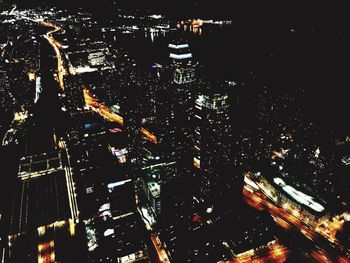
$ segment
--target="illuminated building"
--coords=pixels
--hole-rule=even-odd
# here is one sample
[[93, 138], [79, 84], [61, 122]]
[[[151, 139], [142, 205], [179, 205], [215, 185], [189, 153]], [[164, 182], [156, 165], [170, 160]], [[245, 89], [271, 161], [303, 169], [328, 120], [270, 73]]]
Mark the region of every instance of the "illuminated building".
[[114, 217], [122, 216], [126, 214], [136, 212], [135, 190], [133, 181], [130, 179], [126, 179], [128, 180], [119, 181], [111, 183], [107, 185], [110, 198], [110, 203], [111, 215]]
[[170, 52], [170, 57], [173, 61], [174, 75], [174, 82], [171, 88], [173, 89], [174, 103], [173, 111], [174, 115], [173, 122], [173, 126], [175, 130], [174, 139], [175, 159], [177, 163], [178, 173], [180, 177], [184, 176], [188, 178], [193, 175], [193, 148], [189, 146], [194, 145], [193, 138], [193, 116], [195, 85], [194, 86], [195, 78], [195, 66], [191, 63], [192, 55], [189, 49], [189, 44], [180, 42], [175, 44], [169, 44]]
[[68, 186], [71, 179], [67, 173], [69, 173], [64, 165], [60, 152], [51, 152], [38, 155], [29, 156], [21, 158], [17, 185], [12, 202], [12, 219], [10, 223], [9, 234], [9, 262], [69, 262], [86, 261], [83, 258], [83, 245], [77, 240], [75, 221], [73, 210], [78, 207], [73, 207], [76, 202], [75, 195]]
[[287, 212], [300, 218], [301, 217], [307, 220], [308, 224], [312, 225], [316, 227], [318, 222], [326, 213], [326, 209], [323, 201], [317, 199], [304, 191], [302, 191], [292, 184], [288, 184], [286, 180], [279, 177], [264, 176], [259, 172], [255, 173], [246, 173], [244, 177], [245, 188], [252, 192], [259, 191], [265, 195], [270, 201], [286, 210]]
[[191, 62], [192, 58], [192, 54], [189, 49], [189, 45], [180, 41], [175, 42], [168, 45], [170, 52], [170, 65], [165, 66], [165, 72], [161, 72], [165, 75], [167, 83], [157, 95], [159, 100], [162, 100], [158, 104], [158, 114], [161, 120], [161, 129], [160, 146], [163, 152], [161, 159], [164, 158], [164, 164], [159, 175], [160, 179], [159, 182], [161, 190], [161, 213], [157, 220], [161, 227], [167, 228], [174, 225], [177, 231], [185, 231], [189, 229], [191, 221], [194, 178], [193, 155], [194, 155], [193, 128], [194, 93], [196, 92], [195, 65]]
[[107, 185], [108, 197], [101, 203], [96, 215], [92, 218], [84, 220], [85, 227], [87, 234], [89, 257], [94, 260], [90, 262], [111, 262], [111, 258], [116, 262], [135, 262], [149, 259], [145, 239], [145, 227], [136, 208], [134, 184], [131, 179], [127, 179], [110, 183]]
[[193, 56], [190, 50], [190, 47], [188, 43], [184, 43], [180, 41], [177, 43], [170, 43], [168, 46], [170, 50], [170, 52], [169, 56], [173, 61], [174, 64], [186, 64], [191, 60]]
[[88, 54], [88, 57], [89, 63], [92, 67], [104, 65], [105, 61], [105, 56], [104, 52], [100, 51], [97, 52], [91, 53]]
[[147, 183], [146, 192], [147, 197], [149, 202], [150, 202], [151, 206], [152, 209], [155, 214], [155, 215], [159, 215], [161, 212], [161, 206], [160, 189], [161, 191], [160, 186], [157, 182], [152, 181]]
[[[49, 224], [58, 220], [70, 218], [69, 207], [69, 194], [66, 186], [65, 169], [63, 165], [60, 152], [52, 152], [39, 155], [28, 156], [21, 159], [18, 177], [20, 184], [15, 194], [13, 202], [13, 218], [11, 230], [12, 233], [19, 233], [29, 228]], [[39, 188], [47, 190], [39, 193], [34, 190]], [[40, 217], [34, 216], [36, 213], [41, 214]], [[58, 209], [52, 209], [49, 207], [55, 207]]]
[[[173, 90], [173, 112], [174, 116], [172, 121], [174, 130], [174, 144], [176, 168], [176, 175], [190, 189], [192, 184], [194, 172], [193, 167], [193, 157], [194, 153], [193, 148], [194, 143], [193, 138], [193, 115], [195, 86], [195, 67], [192, 62], [192, 54], [189, 50], [189, 46], [187, 43], [179, 42], [178, 43], [169, 45], [170, 50], [170, 58], [173, 58], [174, 81], [170, 88]], [[185, 213], [188, 214], [192, 202], [186, 199], [192, 195], [188, 191], [184, 206], [188, 206]], [[184, 194], [187, 191], [184, 187]]]
[[1, 117], [4, 118], [3, 113], [8, 111], [11, 109], [12, 105], [12, 103], [14, 99], [10, 91], [10, 87], [8, 77], [5, 71], [0, 70], [0, 101]]
[[204, 95], [199, 95], [196, 101], [194, 118], [196, 126], [194, 133], [195, 141], [194, 150], [195, 148], [194, 164], [196, 168], [200, 169], [203, 175], [201, 189], [202, 194], [208, 198], [213, 198], [213, 195], [220, 192], [216, 182], [230, 163], [231, 159], [231, 145], [232, 137], [229, 98], [227, 94], [219, 94], [214, 91], [209, 91]]
[[191, 83], [195, 81], [196, 79], [195, 71], [195, 67], [192, 62], [193, 55], [192, 54], [190, 50], [189, 44], [179, 42], [182, 44], [169, 44], [170, 53], [169, 57], [171, 58], [174, 65], [175, 65], [174, 76], [174, 82], [181, 85], [182, 84]]

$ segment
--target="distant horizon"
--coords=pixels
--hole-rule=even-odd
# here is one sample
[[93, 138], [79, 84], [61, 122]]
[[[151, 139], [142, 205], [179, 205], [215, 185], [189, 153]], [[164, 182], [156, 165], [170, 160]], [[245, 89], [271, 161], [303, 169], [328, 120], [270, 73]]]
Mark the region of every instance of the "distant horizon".
[[261, 3], [261, 2], [252, 3], [252, 1], [235, 1], [234, 3], [223, 0], [219, 0], [201, 3], [197, 0], [179, 0], [175, 2], [158, 0], [137, 2], [138, 1], [118, 0], [102, 0], [93, 2], [79, 0], [74, 2], [66, 0], [34, 0], [30, 1], [12, 0], [3, 0], [2, 3], [13, 4], [26, 8], [33, 8], [45, 5], [69, 10], [76, 9], [84, 9], [92, 13], [109, 13], [115, 11], [112, 7], [120, 8], [131, 11], [136, 10], [143, 12], [152, 12], [162, 14], [173, 17], [180, 17], [229, 18], [234, 19], [244, 17], [247, 19], [262, 23], [271, 22], [281, 22], [285, 21], [297, 23], [305, 22], [308, 23], [324, 23], [341, 24], [346, 17], [346, 10], [340, 6], [336, 6], [326, 5], [319, 3], [315, 5], [305, 3], [301, 4], [294, 3], [293, 5], [279, 4], [272, 2]]

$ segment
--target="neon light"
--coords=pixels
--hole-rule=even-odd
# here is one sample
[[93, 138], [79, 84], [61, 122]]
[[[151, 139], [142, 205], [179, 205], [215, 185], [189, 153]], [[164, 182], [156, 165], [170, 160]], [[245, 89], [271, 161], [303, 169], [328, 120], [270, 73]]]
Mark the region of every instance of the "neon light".
[[187, 44], [173, 45], [175, 44], [169, 44], [168, 46], [169, 48], [178, 49], [189, 48], [189, 45]]
[[192, 54], [191, 53], [183, 54], [179, 54], [181, 55], [170, 53], [170, 58], [177, 59], [183, 59], [192, 58]]

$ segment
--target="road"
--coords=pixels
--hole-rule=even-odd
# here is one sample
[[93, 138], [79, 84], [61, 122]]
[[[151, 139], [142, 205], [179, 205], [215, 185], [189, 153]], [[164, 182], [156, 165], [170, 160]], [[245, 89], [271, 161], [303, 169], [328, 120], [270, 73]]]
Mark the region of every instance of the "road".
[[[290, 213], [289, 211], [275, 205], [271, 202], [269, 200], [265, 195], [258, 191], [253, 191], [245, 186], [243, 192], [244, 197], [248, 204], [260, 211], [265, 209], [268, 210], [271, 215], [274, 219], [277, 224], [286, 230], [295, 229], [301, 233], [308, 239], [313, 242], [316, 249], [309, 255], [318, 262], [350, 262], [347, 256], [348, 251], [342, 246], [338, 244], [331, 243], [327, 238], [316, 231], [312, 224], [298, 213]], [[330, 256], [332, 255], [338, 255], [336, 256]]]
[[166, 252], [166, 251], [163, 246], [157, 234], [152, 234], [151, 237], [152, 242], [156, 250], [158, 255], [158, 259], [160, 263], [170, 263], [170, 261]]
[[[123, 117], [113, 112], [111, 109], [104, 105], [98, 102], [98, 101], [84, 85], [83, 90], [84, 94], [84, 98], [86, 105], [87, 106], [92, 109], [98, 113], [103, 117], [109, 121], [118, 123], [118, 124], [122, 126], [124, 125], [124, 121]], [[141, 127], [140, 131], [142, 135], [151, 141], [152, 143], [157, 144], [157, 137], [147, 130], [145, 128]]]
[[[62, 28], [53, 23], [39, 20], [35, 21], [42, 25], [53, 28], [53, 29], [47, 32], [44, 36], [48, 41], [53, 48], [55, 52], [57, 60], [57, 80], [62, 91], [64, 92], [65, 88], [64, 81], [65, 70], [63, 65], [62, 46], [58, 41], [54, 39], [53, 34], [60, 31]], [[108, 107], [98, 102], [92, 95], [84, 85], [83, 89], [86, 105], [96, 111], [107, 120], [123, 125], [124, 122], [122, 117], [115, 113]], [[151, 141], [152, 143], [157, 144], [157, 137], [150, 132], [146, 128], [141, 127], [140, 131], [142, 135]], [[66, 55], [65, 57], [68, 61], [69, 68], [68, 69], [69, 74], [73, 75], [77, 75], [76, 69], [73, 66]]]
[[64, 70], [61, 52], [60, 50], [63, 46], [57, 41], [56, 41], [52, 35], [53, 34], [61, 30], [61, 27], [58, 26], [52, 23], [43, 21], [40, 21], [39, 24], [40, 24], [47, 27], [51, 27], [54, 29], [52, 30], [47, 32], [44, 36], [48, 41], [53, 48], [55, 52], [57, 60], [57, 76], [59, 85], [62, 91], [64, 91]]
[[67, 165], [64, 166], [65, 172], [66, 180], [69, 204], [70, 205], [71, 217], [74, 222], [77, 223], [79, 222], [79, 211], [77, 202], [77, 198], [75, 184], [72, 173], [71, 165], [70, 160], [70, 156], [67, 148], [66, 143], [62, 138], [59, 142], [60, 148], [64, 150], [66, 155]]
[[285, 246], [281, 244], [276, 241], [272, 241], [274, 242], [269, 243], [264, 249], [258, 252], [253, 249], [237, 255], [233, 261], [233, 262], [242, 263], [254, 262], [258, 263], [271, 262], [281, 263], [285, 262], [289, 255], [291, 251]]

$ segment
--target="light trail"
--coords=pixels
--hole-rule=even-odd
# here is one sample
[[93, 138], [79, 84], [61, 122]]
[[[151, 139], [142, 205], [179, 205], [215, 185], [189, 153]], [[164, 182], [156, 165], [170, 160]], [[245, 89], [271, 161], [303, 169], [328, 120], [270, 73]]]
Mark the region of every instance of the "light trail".
[[159, 239], [158, 235], [154, 234], [152, 234], [151, 239], [154, 246], [158, 255], [158, 258], [160, 263], [170, 263], [170, 261], [166, 252], [162, 244]]
[[60, 139], [60, 144], [63, 150], [64, 148], [65, 150], [68, 164], [69, 165], [64, 168], [65, 172], [67, 188], [68, 196], [69, 203], [71, 212], [71, 217], [74, 222], [77, 223], [79, 222], [79, 211], [76, 196], [74, 181], [71, 170], [70, 156], [68, 152], [65, 141], [61, 140]]
[[[319, 222], [326, 222], [326, 224], [318, 223], [324, 225], [326, 229], [329, 223], [333, 223], [333, 227], [329, 227], [334, 232], [326, 231], [323, 229], [317, 229], [320, 227], [314, 224], [310, 224], [309, 219], [300, 213], [295, 213], [293, 208], [287, 204], [283, 204], [281, 208], [271, 203], [269, 199], [264, 194], [258, 190], [254, 190], [246, 184], [243, 191], [244, 198], [249, 205], [260, 211], [263, 210], [268, 210], [275, 222], [283, 228], [287, 230], [293, 227], [299, 230], [302, 235], [314, 242], [325, 240], [336, 245], [337, 251], [341, 252], [342, 251], [348, 255], [349, 249], [332, 239], [331, 237], [335, 237], [335, 233], [341, 228], [343, 222], [341, 219], [346, 216], [344, 215], [336, 217], [329, 221], [325, 219]], [[322, 254], [316, 253], [312, 254], [314, 259], [319, 259], [319, 262], [329, 262], [329, 256], [326, 252], [322, 250]], [[338, 262], [344, 262], [344, 257], [339, 255], [337, 261]], [[346, 261], [350, 263], [350, 260]]]
[[[39, 23], [44, 26], [51, 27], [54, 29], [48, 32], [44, 36], [52, 46], [56, 54], [57, 62], [57, 72], [58, 82], [61, 89], [63, 91], [65, 90], [64, 83], [64, 75], [65, 71], [63, 66], [62, 57], [60, 50], [62, 46], [58, 41], [53, 38], [52, 34], [53, 34], [61, 30], [62, 28], [50, 22], [40, 21]], [[115, 122], [123, 126], [124, 122], [123, 117], [122, 117], [115, 113], [108, 107], [100, 103], [93, 97], [85, 86], [83, 87], [84, 97], [86, 105], [97, 110], [98, 108], [98, 113], [106, 119], [112, 122]], [[151, 141], [152, 143], [157, 144], [157, 137], [147, 130], [145, 128], [141, 127], [140, 131], [142, 135]], [[76, 69], [69, 62], [69, 73], [72, 75], [76, 75], [77, 73]]]
[[[93, 96], [88, 89], [84, 86], [83, 87], [83, 93], [86, 106], [93, 109], [103, 117], [109, 121], [117, 123], [122, 126], [124, 125], [124, 121], [123, 117], [113, 112], [111, 109], [104, 105], [98, 102], [98, 99], [94, 98]], [[158, 142], [157, 137], [153, 134], [147, 130], [145, 128], [141, 127], [140, 131], [142, 135], [151, 141], [152, 143], [157, 144]]]
[[63, 80], [64, 71], [62, 59], [62, 56], [60, 50], [62, 46], [58, 41], [53, 38], [52, 34], [53, 34], [61, 30], [61, 27], [58, 26], [50, 22], [42, 21], [36, 21], [40, 24], [47, 27], [51, 27], [54, 29], [52, 30], [47, 32], [44, 36], [44, 37], [50, 44], [53, 48], [55, 52], [57, 60], [57, 76], [59, 85], [62, 91], [64, 91], [64, 78]]
[[285, 262], [289, 255], [291, 251], [285, 246], [279, 243], [275, 240], [276, 241], [269, 242], [264, 249], [264, 252], [259, 252], [259, 254], [256, 253], [254, 249], [249, 250], [244, 252], [237, 255], [236, 256], [232, 262], [236, 263], [244, 263], [253, 262], [257, 263], [272, 262], [281, 263]]

